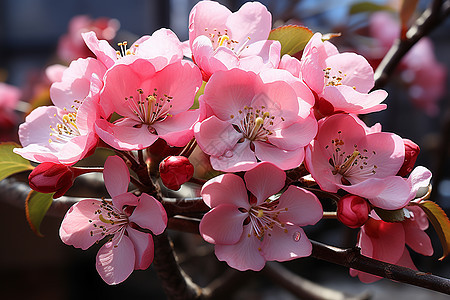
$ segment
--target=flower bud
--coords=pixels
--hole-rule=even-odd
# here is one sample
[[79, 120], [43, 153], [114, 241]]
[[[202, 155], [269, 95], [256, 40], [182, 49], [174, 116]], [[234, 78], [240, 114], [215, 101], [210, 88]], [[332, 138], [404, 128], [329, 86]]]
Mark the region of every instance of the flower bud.
[[402, 166], [398, 172], [397, 175], [402, 177], [406, 177], [410, 174], [414, 167], [417, 157], [418, 156], [420, 151], [420, 147], [409, 139], [403, 139], [403, 140], [405, 147], [405, 157], [404, 162]]
[[358, 196], [352, 195], [346, 195], [339, 200], [337, 206], [337, 216], [338, 220], [348, 227], [353, 228], [357, 228], [362, 226], [367, 221], [369, 217], [370, 207], [369, 203], [363, 198]]
[[49, 162], [45, 162], [38, 165], [30, 174], [28, 178], [30, 187], [34, 190], [38, 192], [45, 193], [51, 193], [56, 192], [53, 197], [55, 199], [60, 197], [65, 194], [72, 185], [76, 175], [73, 167], [68, 166]]
[[159, 166], [160, 176], [163, 183], [167, 188], [174, 190], [178, 190], [182, 184], [190, 180], [194, 172], [194, 168], [189, 159], [183, 156], [169, 156], [162, 161]]

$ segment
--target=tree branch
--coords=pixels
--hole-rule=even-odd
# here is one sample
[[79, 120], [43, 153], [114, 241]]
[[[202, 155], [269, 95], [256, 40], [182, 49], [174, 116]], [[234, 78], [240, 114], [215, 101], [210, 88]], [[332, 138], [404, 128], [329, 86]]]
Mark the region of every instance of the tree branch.
[[391, 75], [403, 57], [420, 39], [428, 34], [442, 22], [448, 15], [450, 11], [450, 1], [446, 0], [443, 4], [441, 0], [434, 0], [431, 6], [423, 12], [421, 16], [417, 19], [411, 28], [407, 31], [405, 39], [397, 39], [383, 59], [374, 74], [375, 82], [373, 90], [381, 88], [386, 85]]

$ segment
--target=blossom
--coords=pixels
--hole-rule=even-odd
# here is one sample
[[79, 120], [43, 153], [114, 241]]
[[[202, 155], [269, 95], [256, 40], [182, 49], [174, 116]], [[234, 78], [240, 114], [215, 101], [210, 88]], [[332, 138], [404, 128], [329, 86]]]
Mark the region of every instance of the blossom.
[[[335, 112], [345, 112], [358, 114], [362, 114], [379, 111], [386, 108], [386, 104], [379, 104], [387, 97], [387, 93], [383, 90], [378, 90], [368, 93], [374, 87], [374, 78], [373, 70], [365, 58], [354, 53], [339, 53], [336, 47], [328, 41], [323, 42], [321, 33], [315, 33], [305, 47], [301, 61], [301, 77], [304, 81], [317, 95], [317, 106], [321, 114], [329, 115]], [[325, 110], [320, 109], [321, 105]]]
[[362, 226], [369, 218], [370, 206], [368, 202], [364, 198], [349, 194], [340, 199], [337, 203], [337, 216], [338, 220], [348, 227], [353, 228], [358, 228]]
[[233, 13], [224, 6], [214, 1], [200, 1], [192, 8], [189, 18], [189, 43], [192, 53], [192, 58], [202, 71], [204, 80], [207, 81], [212, 74], [219, 70], [228, 70], [235, 67], [256, 72], [269, 68], [276, 68], [279, 62], [281, 46], [278, 41], [267, 40], [271, 29], [271, 15], [267, 10], [265, 6], [257, 2], [245, 2], [238, 11]]
[[162, 28], [156, 31], [150, 36], [142, 36], [129, 47], [127, 40], [118, 44], [120, 50], [116, 50], [110, 46], [108, 42], [104, 40], [99, 40], [93, 31], [82, 34], [84, 40], [89, 49], [94, 53], [99, 61], [102, 62], [107, 69], [111, 68], [116, 63], [124, 61], [129, 62], [138, 58], [144, 58], [152, 61], [154, 68], [158, 71], [170, 64], [183, 58], [183, 54], [182, 45], [178, 38], [171, 30]]
[[188, 158], [184, 156], [167, 156], [159, 165], [159, 171], [161, 179], [164, 185], [169, 189], [176, 190], [180, 189], [181, 185], [190, 180], [194, 173], [194, 166], [190, 162]]
[[19, 137], [23, 148], [15, 148], [14, 152], [30, 160], [38, 162], [50, 162], [71, 165], [92, 153], [98, 142], [98, 137], [94, 130], [94, 122], [102, 113], [98, 104], [98, 94], [103, 84], [101, 80], [106, 70], [104, 66], [93, 58], [74, 60], [68, 68], [64, 70], [61, 80], [53, 83], [50, 89], [50, 96], [54, 105], [39, 107], [30, 113], [23, 124], [19, 128]]
[[17, 123], [17, 118], [14, 113], [14, 109], [15, 109], [21, 95], [21, 91], [17, 87], [4, 83], [0, 82], [0, 129], [5, 129], [13, 127]]
[[201, 73], [195, 65], [187, 61], [178, 61], [170, 64], [158, 71], [151, 61], [146, 59], [137, 59], [129, 63], [123, 63], [117, 64], [110, 68], [105, 76], [104, 87], [100, 94], [100, 99], [106, 115], [111, 115], [113, 111], [123, 117], [111, 124], [105, 119], [97, 119], [96, 124], [96, 131], [102, 140], [114, 148], [122, 150], [134, 150], [143, 149], [151, 145], [159, 138], [164, 139], [169, 145], [178, 147], [186, 145], [193, 136], [191, 128], [198, 118], [198, 110], [188, 110], [193, 104], [196, 91], [201, 85]]
[[[404, 221], [392, 223], [382, 221], [373, 210], [369, 219], [361, 229], [359, 233], [357, 246], [361, 248], [362, 255], [389, 263], [416, 269], [406, 246], [407, 245], [416, 252], [424, 255], [431, 256], [433, 252], [431, 241], [425, 231], [428, 227], [428, 221], [426, 215], [419, 206], [408, 206], [406, 209], [407, 215]], [[369, 283], [382, 279], [380, 277], [357, 270], [350, 269], [351, 276], [357, 276], [362, 282]]]
[[271, 163], [262, 163], [244, 174], [244, 179], [234, 174], [223, 174], [208, 181], [203, 187], [201, 193], [204, 201], [211, 209], [202, 219], [200, 226], [200, 233], [207, 242], [215, 244], [215, 253], [218, 259], [227, 262], [229, 266], [242, 271], [248, 269], [259, 271], [264, 267], [266, 261], [286, 261], [311, 255], [312, 246], [301, 226], [312, 225], [319, 221], [322, 217], [322, 206], [315, 195], [299, 187], [291, 186], [280, 195], [275, 195], [284, 187], [286, 176], [284, 172]]
[[155, 234], [160, 234], [165, 230], [167, 223], [167, 216], [162, 204], [150, 195], [143, 193], [138, 197], [127, 191], [130, 180], [127, 165], [117, 156], [111, 156], [106, 161], [103, 175], [106, 187], [112, 198], [103, 200], [93, 199], [85, 199], [72, 206], [66, 214], [62, 222], [59, 233], [62, 241], [67, 244], [85, 250], [97, 242], [107, 237], [107, 242], [98, 250], [96, 266], [98, 272], [104, 281], [109, 284], [116, 284], [125, 280], [133, 270], [148, 268], [153, 260], [154, 247], [152, 235], [135, 229], [138, 227], [151, 230]]
[[32, 189], [39, 192], [44, 193], [50, 193], [55, 192], [53, 198], [58, 198], [65, 194], [67, 191], [73, 184], [74, 179], [80, 174], [75, 168], [67, 166], [61, 164], [57, 164], [49, 162], [44, 163], [40, 164], [30, 173], [29, 177], [29, 184]]
[[358, 196], [368, 199], [372, 205], [389, 210], [398, 209], [403, 207], [414, 198], [419, 187], [430, 180], [431, 174], [425, 167], [417, 167], [411, 174], [408, 179], [396, 176], [404, 162], [405, 154], [405, 148], [402, 138], [392, 133], [382, 132], [368, 128], [355, 115], [337, 114], [319, 121], [318, 134], [306, 151], [306, 164], [313, 177], [322, 189], [329, 192], [336, 192], [341, 189]]
[[257, 74], [237, 69], [226, 71], [219, 71], [213, 74], [205, 88], [205, 92], [200, 98], [200, 103], [207, 107], [206, 119], [196, 124], [194, 128], [195, 137], [199, 146], [209, 156], [213, 169], [230, 172], [247, 170], [253, 167], [257, 162], [264, 161], [272, 162], [282, 169], [288, 169], [297, 167], [302, 163], [304, 156], [304, 148], [316, 134], [317, 124], [310, 110], [314, 101], [311, 93], [305, 85], [286, 71], [280, 70], [267, 70]]

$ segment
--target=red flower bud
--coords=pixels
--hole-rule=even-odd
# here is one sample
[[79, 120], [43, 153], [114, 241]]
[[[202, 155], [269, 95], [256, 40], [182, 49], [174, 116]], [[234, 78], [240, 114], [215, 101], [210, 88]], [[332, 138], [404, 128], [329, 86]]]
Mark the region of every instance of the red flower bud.
[[420, 147], [409, 139], [403, 139], [403, 140], [405, 147], [405, 157], [404, 162], [402, 166], [398, 172], [397, 175], [403, 177], [407, 177], [412, 171], [414, 167], [417, 157], [418, 156], [420, 151]]
[[194, 168], [189, 159], [183, 156], [169, 156], [162, 161], [159, 166], [160, 176], [163, 183], [167, 188], [174, 190], [178, 190], [182, 184], [190, 180], [194, 172]]
[[337, 216], [338, 220], [348, 227], [353, 228], [357, 228], [362, 226], [367, 221], [369, 217], [370, 207], [369, 203], [363, 198], [358, 196], [352, 195], [346, 195], [339, 200], [337, 206]]
[[61, 164], [57, 164], [49, 162], [45, 162], [38, 165], [30, 174], [28, 178], [30, 187], [34, 190], [38, 192], [45, 193], [51, 193], [56, 192], [53, 197], [55, 199], [60, 197], [65, 194], [70, 187], [71, 187], [76, 176], [75, 168]]

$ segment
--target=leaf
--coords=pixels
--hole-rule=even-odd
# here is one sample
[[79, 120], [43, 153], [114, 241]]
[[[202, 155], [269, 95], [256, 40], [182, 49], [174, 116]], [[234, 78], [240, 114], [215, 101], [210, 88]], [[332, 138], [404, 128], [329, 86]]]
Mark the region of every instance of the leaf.
[[450, 221], [445, 213], [439, 205], [432, 201], [421, 201], [416, 205], [420, 206], [427, 216], [434, 228], [437, 233], [443, 248], [443, 256], [438, 260], [443, 260], [450, 252]]
[[306, 45], [313, 35], [312, 31], [306, 27], [297, 25], [287, 25], [272, 30], [269, 35], [268, 40], [278, 40], [281, 44], [281, 57], [285, 54], [293, 55], [304, 49]]
[[44, 194], [46, 193], [40, 193], [35, 191], [31, 191], [28, 195], [25, 204], [26, 217], [29, 224], [31, 228], [37, 236], [43, 237], [40, 231], [40, 225], [46, 213], [51, 205], [53, 201], [53, 197], [54, 193]]
[[360, 2], [354, 4], [350, 7], [349, 14], [351, 15], [359, 13], [371, 12], [382, 11], [393, 11], [395, 10], [391, 7], [387, 5], [382, 5], [370, 2]]
[[20, 147], [17, 143], [7, 142], [5, 143], [0, 143], [0, 180], [1, 180], [16, 173], [29, 170], [33, 170], [34, 166], [31, 166], [30, 162], [19, 155], [14, 153], [12, 149]]
[[418, 0], [402, 0], [401, 2], [401, 6], [399, 14], [400, 15], [401, 27], [401, 39], [406, 39], [406, 33], [409, 27], [409, 24], [412, 17], [416, 9], [418, 2]]
[[403, 209], [391, 210], [386, 210], [376, 207], [374, 209], [377, 214], [383, 221], [388, 222], [400, 222], [404, 220], [405, 218], [404, 210]]

